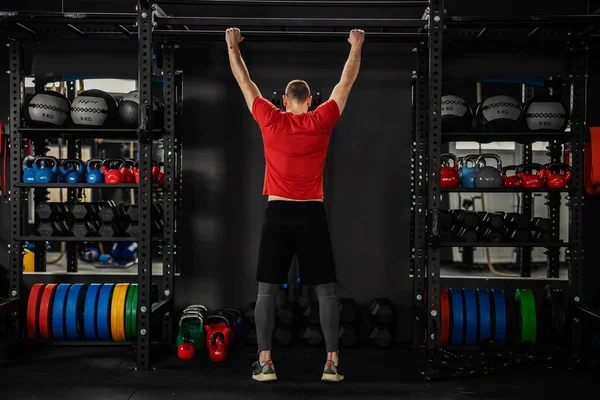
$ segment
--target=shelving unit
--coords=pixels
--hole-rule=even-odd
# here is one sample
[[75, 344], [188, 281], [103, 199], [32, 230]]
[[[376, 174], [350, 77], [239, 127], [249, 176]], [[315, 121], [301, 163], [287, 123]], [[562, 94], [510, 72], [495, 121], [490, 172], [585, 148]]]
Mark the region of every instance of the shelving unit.
[[[546, 247], [548, 256], [548, 278], [557, 278], [560, 247], [567, 248], [569, 270], [568, 295], [571, 305], [576, 307], [585, 300], [581, 298], [583, 165], [583, 145], [586, 128], [586, 38], [600, 20], [599, 16], [556, 16], [501, 19], [490, 17], [445, 17], [439, 14], [439, 23], [446, 26], [445, 30], [429, 30], [434, 37], [427, 47], [423, 42], [417, 48], [417, 68], [413, 77], [413, 127], [411, 211], [411, 270], [413, 278], [413, 305], [415, 312], [414, 346], [421, 347], [423, 336], [427, 338], [424, 370], [430, 378], [440, 374], [437, 363], [431, 361], [440, 347], [440, 307], [437, 294], [442, 286], [440, 272], [440, 249], [444, 247], [510, 247], [521, 248], [521, 277], [530, 277], [531, 247]], [[495, 40], [507, 42], [546, 38], [568, 44], [568, 54], [564, 55], [570, 62], [570, 76], [565, 78], [572, 87], [572, 109], [570, 130], [566, 132], [519, 132], [487, 133], [473, 132], [451, 133], [441, 132], [441, 116], [442, 44], [452, 42], [486, 41], [493, 44]], [[524, 144], [523, 164], [532, 162], [532, 142], [549, 142], [548, 154], [550, 162], [559, 162], [562, 155], [561, 144], [568, 143], [571, 156], [572, 175], [570, 187], [563, 189], [504, 189], [440, 189], [438, 174], [443, 142], [472, 141], [482, 143], [509, 141]], [[443, 242], [439, 241], [438, 222], [442, 193], [519, 193], [522, 197], [522, 212], [530, 218], [532, 213], [532, 193], [547, 193], [548, 216], [552, 221], [551, 235], [557, 241], [547, 242], [502, 242], [498, 243], [464, 242]], [[567, 193], [570, 214], [568, 242], [558, 241], [560, 193]], [[582, 352], [582, 334], [580, 320], [574, 317], [570, 320], [572, 352]], [[534, 92], [528, 87], [526, 97], [531, 98]], [[528, 285], [522, 280], [510, 280], [524, 286]], [[424, 293], [428, 296], [424, 303]]]

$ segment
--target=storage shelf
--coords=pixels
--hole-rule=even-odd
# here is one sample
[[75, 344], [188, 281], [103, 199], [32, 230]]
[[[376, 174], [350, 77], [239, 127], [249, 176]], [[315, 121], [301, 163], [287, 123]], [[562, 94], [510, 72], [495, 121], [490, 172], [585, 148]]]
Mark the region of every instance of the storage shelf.
[[50, 189], [55, 188], [64, 188], [68, 189], [79, 188], [103, 188], [126, 189], [137, 189], [139, 185], [134, 183], [114, 184], [108, 184], [104, 183], [100, 184], [78, 183], [77, 184], [61, 183], [30, 183], [20, 182], [15, 184], [16, 187], [27, 188], [46, 188]]
[[[87, 128], [35, 128], [23, 127], [18, 129], [24, 137], [28, 137], [45, 136], [43, 137], [56, 138], [71, 137], [75, 136], [80, 137], [99, 138], [122, 139], [138, 140], [138, 130], [135, 128], [131, 129], [123, 128], [116, 128], [112, 129], [104, 128], [93, 129]], [[155, 139], [162, 137], [163, 129], [154, 129], [153, 134]]]
[[473, 192], [480, 193], [478, 192], [491, 193], [503, 193], [501, 192], [510, 193], [566, 193], [577, 190], [574, 188], [562, 188], [558, 189], [554, 188], [441, 188], [440, 191], [443, 192]]
[[[121, 242], [132, 241], [137, 242], [139, 238], [135, 237], [86, 237], [82, 238], [76, 237], [53, 237], [31, 236], [17, 236], [16, 240], [25, 241], [43, 241], [66, 242]], [[159, 241], [162, 239], [158, 237], [155, 237], [151, 240], [155, 241]]]
[[507, 141], [512, 142], [522, 143], [543, 142], [553, 140], [568, 140], [573, 136], [571, 132], [495, 132], [491, 133], [479, 132], [442, 132], [442, 142], [452, 142], [471, 141], [483, 143]]
[[547, 247], [569, 247], [570, 244], [568, 242], [558, 241], [552, 242], [441, 242], [438, 247]]

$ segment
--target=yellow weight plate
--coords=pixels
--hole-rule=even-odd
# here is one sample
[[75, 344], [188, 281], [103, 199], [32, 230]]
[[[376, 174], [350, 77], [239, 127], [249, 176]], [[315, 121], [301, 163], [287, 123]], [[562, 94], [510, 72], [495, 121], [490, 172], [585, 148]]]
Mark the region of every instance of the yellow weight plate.
[[121, 341], [125, 340], [124, 335], [124, 316], [126, 295], [129, 284], [117, 284], [114, 290], [111, 307], [111, 336], [114, 341]]

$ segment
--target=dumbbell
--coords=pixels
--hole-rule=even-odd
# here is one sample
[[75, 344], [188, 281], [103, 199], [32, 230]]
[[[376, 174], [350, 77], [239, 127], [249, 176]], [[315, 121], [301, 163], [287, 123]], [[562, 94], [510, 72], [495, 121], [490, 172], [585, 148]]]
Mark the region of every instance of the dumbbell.
[[452, 242], [454, 238], [454, 237], [451, 231], [447, 230], [443, 229], [445, 230], [440, 230], [438, 231], [439, 237], [441, 242]]
[[66, 214], [66, 218], [73, 220], [97, 220], [97, 215], [100, 209], [98, 205], [94, 203], [87, 203], [79, 202], [77, 203], [67, 203], [65, 208]]
[[40, 236], [44, 237], [57, 236], [65, 236], [70, 235], [69, 233], [70, 231], [65, 221], [58, 220], [54, 221], [46, 221], [38, 223], [36, 229]]
[[504, 220], [502, 215], [497, 213], [481, 212], [477, 212], [478, 216], [480, 220], [479, 226], [483, 226], [487, 228], [494, 229], [499, 229], [504, 227]]
[[319, 303], [317, 302], [312, 302], [306, 310], [303, 316], [306, 317], [306, 322], [307, 320], [308, 325], [317, 325], [320, 323], [319, 310]]
[[531, 221], [531, 228], [533, 231], [540, 232], [550, 232], [552, 225], [551, 220], [548, 218], [533, 217]]
[[339, 336], [340, 344], [345, 347], [355, 347], [359, 338], [359, 314], [354, 300], [350, 298], [340, 298], [338, 301], [340, 313], [340, 323]]
[[479, 223], [479, 219], [478, 214], [472, 211], [458, 210], [452, 210], [452, 214], [453, 218], [454, 226], [458, 226], [468, 228], [476, 228]]
[[504, 240], [503, 230], [497, 229], [492, 229], [485, 226], [477, 226], [477, 234], [482, 241], [493, 242], [500, 242]]
[[375, 326], [372, 330], [370, 334], [370, 338], [372, 342], [376, 347], [381, 348], [390, 348], [393, 343], [393, 337], [392, 333], [388, 327], [384, 326]]
[[278, 345], [284, 347], [290, 346], [292, 344], [293, 336], [292, 331], [290, 326], [279, 325], [275, 330], [274, 335], [273, 333], [273, 338]]
[[358, 315], [355, 302], [352, 298], [340, 298], [338, 301], [338, 306], [340, 314], [340, 324], [352, 324], [356, 322]]
[[339, 331], [339, 341], [342, 346], [347, 347], [354, 347], [357, 345], [359, 338], [358, 327], [353, 324], [341, 324]]
[[71, 230], [74, 236], [79, 238], [86, 237], [98, 237], [98, 225], [96, 221], [87, 221], [75, 221], [72, 226]]
[[512, 241], [516, 241], [521, 242], [528, 241], [530, 237], [530, 231], [527, 229], [511, 229], [505, 228], [504, 231], [504, 236], [505, 240]]
[[438, 227], [440, 230], [445, 229], [449, 229], [453, 226], [454, 221], [452, 213], [448, 210], [440, 210], [439, 214], [438, 215]]
[[301, 338], [303, 343], [313, 347], [320, 346], [323, 341], [323, 335], [320, 326], [307, 326], [304, 331]]
[[369, 308], [369, 312], [371, 320], [374, 325], [383, 325], [390, 324], [394, 321], [395, 317], [395, 308], [390, 300], [386, 298], [375, 298], [372, 302]]
[[541, 232], [534, 232], [532, 236], [532, 239], [537, 242], [549, 242], [553, 240], [551, 234], [548, 232], [543, 232], [539, 231]]
[[49, 220], [60, 217], [62, 218], [65, 213], [65, 205], [62, 203], [54, 203], [44, 202], [46, 203], [41, 203], [37, 205], [35, 210], [36, 216], [36, 220], [41, 221]]
[[252, 302], [244, 314], [244, 319], [245, 321], [244, 326], [248, 328], [246, 328], [245, 339], [246, 343], [250, 346], [257, 346], [257, 336], [255, 324], [255, 310], [256, 302]]
[[125, 218], [123, 213], [121, 207], [115, 206], [108, 206], [101, 209], [98, 214], [98, 218], [100, 223], [99, 227], [98, 232], [102, 237], [119, 237], [124, 235], [124, 224]]
[[506, 213], [503, 215], [504, 223], [508, 229], [529, 229], [530, 222], [526, 215], [517, 213]]
[[476, 227], [470, 228], [463, 227], [459, 226], [454, 226], [452, 232], [454, 236], [458, 240], [469, 242], [474, 242], [478, 240], [478, 235], [476, 229]]
[[285, 326], [288, 326], [292, 324], [296, 318], [298, 314], [297, 306], [292, 302], [288, 301], [284, 301], [276, 310], [276, 315], [279, 323]]

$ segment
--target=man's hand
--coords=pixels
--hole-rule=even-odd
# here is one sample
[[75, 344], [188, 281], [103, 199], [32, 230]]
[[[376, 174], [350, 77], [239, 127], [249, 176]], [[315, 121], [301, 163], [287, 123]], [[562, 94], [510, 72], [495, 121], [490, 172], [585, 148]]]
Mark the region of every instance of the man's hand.
[[349, 36], [348, 41], [352, 46], [356, 46], [359, 47], [363, 45], [364, 39], [365, 34], [363, 30], [357, 29], [355, 29], [351, 31]]
[[244, 37], [241, 36], [241, 33], [239, 28], [230, 28], [226, 30], [226, 41], [228, 45], [228, 47], [236, 46], [244, 40]]

